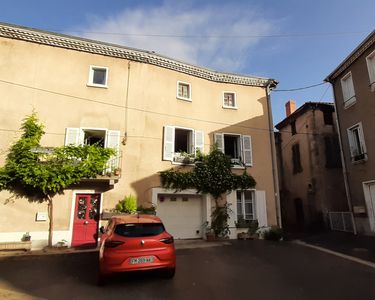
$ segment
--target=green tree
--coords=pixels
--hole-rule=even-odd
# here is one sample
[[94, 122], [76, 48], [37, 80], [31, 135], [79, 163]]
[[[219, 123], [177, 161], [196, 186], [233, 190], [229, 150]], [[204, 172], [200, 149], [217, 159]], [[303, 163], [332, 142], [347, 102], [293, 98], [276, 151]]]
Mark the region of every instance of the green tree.
[[0, 168], [0, 190], [7, 190], [16, 195], [21, 196], [25, 196], [31, 199], [41, 202], [47, 201], [48, 205], [49, 223], [49, 234], [48, 245], [52, 247], [53, 223], [53, 199], [54, 195], [63, 193], [64, 189], [74, 184], [78, 183], [84, 178], [94, 178], [103, 171], [106, 163], [110, 157], [115, 154], [114, 149], [105, 149], [95, 145], [73, 146], [72, 145], [54, 148], [41, 148], [40, 141], [44, 133], [44, 126], [38, 120], [36, 113], [33, 113], [24, 119], [21, 128], [23, 132], [19, 140], [12, 145], [7, 156], [4, 166]]
[[236, 189], [246, 189], [255, 187], [256, 183], [253, 177], [244, 171], [242, 175], [237, 175], [231, 172], [232, 165], [230, 158], [220, 151], [215, 144], [208, 155], [199, 154], [196, 159], [194, 167], [191, 171], [179, 170], [172, 169], [160, 172], [162, 187], [179, 191], [191, 188], [196, 189], [198, 193], [209, 194], [215, 199], [216, 208], [212, 216], [212, 227], [217, 235], [227, 236], [229, 229], [227, 222], [229, 217], [228, 210], [228, 204], [220, 205], [218, 200], [221, 199], [222, 195]]

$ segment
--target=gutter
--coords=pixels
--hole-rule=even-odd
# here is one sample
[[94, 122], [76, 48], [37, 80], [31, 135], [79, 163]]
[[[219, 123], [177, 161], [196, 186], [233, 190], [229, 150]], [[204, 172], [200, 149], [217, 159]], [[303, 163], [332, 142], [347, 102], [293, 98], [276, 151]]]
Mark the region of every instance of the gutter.
[[279, 83], [271, 78], [266, 85], [266, 93], [267, 105], [268, 115], [269, 129], [271, 149], [273, 183], [274, 185], [274, 199], [275, 203], [276, 213], [277, 226], [282, 227], [281, 210], [279, 192], [280, 191], [279, 186], [278, 173], [277, 166], [276, 153], [275, 140], [273, 126], [273, 120], [271, 106], [271, 102], [270, 93], [273, 88]]

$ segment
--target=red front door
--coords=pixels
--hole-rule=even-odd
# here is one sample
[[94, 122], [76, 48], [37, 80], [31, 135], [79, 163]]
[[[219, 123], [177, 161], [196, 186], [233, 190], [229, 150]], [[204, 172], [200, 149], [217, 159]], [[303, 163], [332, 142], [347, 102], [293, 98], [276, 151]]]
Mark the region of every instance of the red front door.
[[77, 194], [75, 204], [75, 209], [73, 229], [72, 246], [75, 247], [95, 247], [97, 244], [97, 235], [99, 218], [99, 214], [100, 194]]

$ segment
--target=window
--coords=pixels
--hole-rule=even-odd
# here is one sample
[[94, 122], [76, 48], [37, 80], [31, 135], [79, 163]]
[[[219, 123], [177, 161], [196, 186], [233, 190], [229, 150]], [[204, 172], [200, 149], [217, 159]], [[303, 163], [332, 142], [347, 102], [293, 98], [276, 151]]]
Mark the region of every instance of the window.
[[164, 126], [164, 138], [163, 159], [182, 163], [186, 157], [187, 154], [190, 157], [194, 157], [197, 151], [203, 152], [204, 148], [204, 136], [202, 131], [200, 131], [188, 128], [184, 128], [173, 126]]
[[293, 173], [296, 174], [302, 172], [302, 167], [300, 157], [300, 153], [299, 144], [296, 144], [292, 146], [292, 157], [293, 169]]
[[140, 237], [155, 236], [160, 234], [164, 232], [165, 230], [163, 224], [159, 223], [128, 223], [126, 224], [117, 224], [114, 230], [114, 233], [121, 236], [128, 237]]
[[191, 85], [188, 83], [183, 82], [179, 81], [177, 83], [177, 98], [180, 99], [190, 101], [192, 101], [191, 94]]
[[107, 87], [108, 72], [108, 68], [107, 67], [91, 66], [90, 66], [88, 86], [101, 87]]
[[97, 144], [104, 148], [112, 148], [116, 150], [117, 154], [109, 159], [107, 163], [105, 172], [111, 172], [116, 168], [120, 167], [120, 137], [120, 131], [114, 130], [101, 129], [81, 128], [66, 128], [65, 145], [90, 145]]
[[330, 110], [325, 109], [324, 111], [323, 109], [323, 113], [324, 123], [326, 125], [333, 125], [333, 112]]
[[233, 92], [224, 92], [223, 97], [223, 107], [226, 108], [237, 108], [236, 99], [236, 94]]
[[256, 219], [255, 210], [254, 191], [248, 190], [238, 190], [236, 191], [237, 203], [237, 221], [241, 219], [251, 221], [249, 220], [254, 220]]
[[375, 51], [373, 51], [370, 55], [366, 57], [366, 59], [368, 70], [370, 82], [370, 85], [371, 91], [375, 91]]
[[325, 167], [329, 169], [334, 168], [340, 168], [341, 166], [341, 161], [339, 144], [338, 137], [336, 136], [326, 136], [328, 137], [324, 137], [325, 147], [325, 152], [326, 162]]
[[356, 100], [352, 76], [351, 72], [349, 72], [341, 79], [341, 83], [343, 95], [344, 107], [346, 108], [350, 106], [356, 102]]
[[361, 123], [358, 123], [347, 130], [351, 156], [351, 159], [353, 162], [367, 159], [367, 156], [365, 144], [363, 132]]
[[291, 131], [292, 135], [295, 135], [297, 133], [296, 128], [296, 123], [297, 122], [293, 121], [291, 123]]
[[252, 166], [252, 152], [251, 137], [249, 136], [237, 134], [215, 133], [214, 140], [217, 145], [219, 150], [220, 150], [224, 153], [231, 158], [232, 163], [235, 165], [239, 165]]

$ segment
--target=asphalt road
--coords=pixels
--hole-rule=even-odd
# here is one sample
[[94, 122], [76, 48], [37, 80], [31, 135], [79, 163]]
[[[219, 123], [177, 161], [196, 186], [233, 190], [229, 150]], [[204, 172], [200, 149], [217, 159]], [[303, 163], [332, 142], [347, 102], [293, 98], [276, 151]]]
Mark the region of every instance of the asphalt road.
[[375, 299], [375, 269], [312, 249], [286, 242], [277, 243], [262, 241], [233, 241], [231, 245], [216, 247], [177, 250], [177, 273], [173, 280], [164, 279], [156, 272], [122, 274], [113, 278], [109, 284], [103, 287], [96, 287], [97, 253], [82, 253], [58, 255], [11, 257], [0, 259], [0, 288], [15, 291], [22, 294], [11, 294], [1, 297], [9, 299], [25, 298], [60, 299], [185, 299], [208, 299], [304, 299]]

